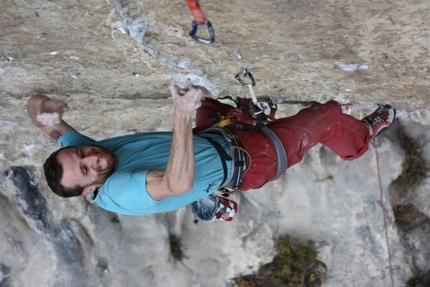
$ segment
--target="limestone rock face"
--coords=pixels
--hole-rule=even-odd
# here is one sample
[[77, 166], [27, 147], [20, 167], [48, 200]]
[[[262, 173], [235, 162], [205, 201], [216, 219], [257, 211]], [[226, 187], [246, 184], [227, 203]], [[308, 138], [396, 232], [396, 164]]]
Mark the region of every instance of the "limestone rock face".
[[[187, 77], [209, 89], [216, 96], [223, 93], [239, 94], [242, 90], [233, 77], [242, 67], [248, 67], [257, 79], [256, 93], [277, 97], [282, 100], [307, 101], [335, 99], [346, 102], [361, 103], [388, 102], [410, 111], [429, 106], [428, 82], [430, 75], [428, 14], [430, 10], [429, 1], [361, 1], [357, 3], [338, 1], [231, 1], [224, 3], [204, 1], [201, 6], [206, 16], [213, 23], [217, 41], [211, 45], [198, 44], [188, 36], [192, 18], [185, 1], [158, 1], [80, 0], [46, 1], [5, 0], [2, 4], [2, 43], [1, 55], [3, 63], [0, 75], [3, 93], [26, 96], [38, 89], [64, 96], [83, 93], [88, 96], [111, 98], [157, 98], [166, 97], [164, 86], [168, 78], [174, 78], [184, 84]], [[205, 26], [198, 31], [205, 32]]]
[[[342, 1], [274, 0], [200, 1], [206, 16], [214, 25], [217, 40], [211, 45], [199, 44], [188, 36], [192, 18], [185, 1], [149, 0], [70, 0], [48, 1], [2, 0], [0, 6], [0, 286], [229, 286], [231, 277], [255, 271], [260, 264], [271, 261], [275, 253], [273, 239], [286, 232], [301, 240], [313, 239], [328, 270], [328, 286], [399, 286], [411, 275], [414, 263], [424, 270], [429, 256], [416, 257], [404, 248], [404, 240], [418, 252], [430, 244], [424, 238], [428, 228], [413, 231], [404, 239], [395, 226], [388, 190], [391, 183], [401, 172], [403, 155], [394, 133], [388, 133], [359, 160], [345, 163], [324, 147], [318, 146], [307, 155], [302, 163], [291, 168], [283, 178], [262, 188], [232, 197], [240, 204], [240, 212], [232, 223], [215, 222], [194, 224], [190, 210], [185, 208], [175, 212], [144, 217], [118, 216], [100, 209], [82, 198], [60, 199], [50, 192], [43, 178], [42, 165], [46, 157], [59, 146], [32, 125], [24, 108], [29, 96], [38, 93], [67, 101], [71, 109], [64, 118], [78, 130], [96, 139], [150, 130], [168, 130], [172, 128], [172, 110], [166, 85], [171, 78], [184, 88], [189, 78], [195, 84], [205, 87], [213, 97], [250, 95], [233, 77], [243, 68], [249, 68], [256, 80], [255, 93], [259, 96], [270, 96], [280, 104], [279, 116], [292, 115], [303, 107], [295, 102], [325, 102], [331, 99], [353, 104], [354, 116], [361, 117], [372, 111], [375, 103], [389, 103], [399, 109], [399, 118], [413, 138], [421, 139], [429, 133], [430, 118], [429, 1]], [[182, 263], [172, 259], [168, 239], [171, 234], [180, 236], [185, 256]], [[428, 197], [422, 192], [417, 195], [414, 204], [428, 216]], [[425, 159], [429, 161], [428, 139], [420, 141]], [[419, 190], [428, 190], [428, 181]]]

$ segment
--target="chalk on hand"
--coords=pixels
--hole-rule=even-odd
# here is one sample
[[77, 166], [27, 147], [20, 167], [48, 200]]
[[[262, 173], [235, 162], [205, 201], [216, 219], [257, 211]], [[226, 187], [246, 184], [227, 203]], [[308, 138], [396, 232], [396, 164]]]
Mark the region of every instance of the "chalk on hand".
[[52, 113], [46, 113], [38, 114], [37, 116], [37, 120], [41, 123], [46, 126], [54, 126], [55, 124], [59, 124], [61, 121], [60, 114], [56, 112]]

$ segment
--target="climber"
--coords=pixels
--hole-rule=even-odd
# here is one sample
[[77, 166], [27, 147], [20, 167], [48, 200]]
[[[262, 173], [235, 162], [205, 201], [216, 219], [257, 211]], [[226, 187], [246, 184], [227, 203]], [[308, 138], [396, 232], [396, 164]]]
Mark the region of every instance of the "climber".
[[[318, 143], [325, 145], [346, 161], [361, 157], [368, 149], [369, 141], [391, 126], [395, 118], [395, 111], [390, 105], [382, 105], [373, 113], [360, 121], [341, 112], [340, 105], [333, 101], [323, 104], [315, 104], [302, 110], [296, 115], [274, 120], [259, 128], [248, 125], [251, 117], [246, 110], [208, 98], [202, 100], [202, 89], [190, 85], [187, 92], [182, 95], [172, 81], [169, 88], [173, 101], [173, 132], [153, 132], [129, 135], [97, 141], [81, 134], [63, 120], [61, 115], [68, 110], [67, 103], [41, 95], [32, 96], [28, 101], [27, 110], [33, 123], [61, 144], [62, 148], [51, 154], [44, 164], [44, 171], [49, 187], [60, 197], [90, 196], [91, 200], [102, 208], [116, 213], [132, 215], [144, 215], [171, 211], [193, 203], [197, 209], [202, 206], [196, 203], [213, 199], [213, 193], [221, 188], [246, 190], [260, 188], [266, 183], [282, 176], [286, 169], [300, 162], [305, 153]], [[237, 210], [237, 205], [226, 199], [219, 198], [216, 212], [207, 218], [229, 221]], [[232, 124], [223, 128], [213, 127], [222, 119], [231, 119]], [[196, 111], [196, 128], [192, 129], [191, 116]]]

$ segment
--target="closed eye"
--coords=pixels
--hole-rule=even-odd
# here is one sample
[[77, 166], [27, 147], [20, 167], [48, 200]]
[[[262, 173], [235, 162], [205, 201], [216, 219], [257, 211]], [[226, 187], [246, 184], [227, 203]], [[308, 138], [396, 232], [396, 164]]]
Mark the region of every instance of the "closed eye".
[[[86, 176], [88, 172], [88, 170], [81, 162], [80, 165], [80, 169], [83, 176]], [[78, 147], [77, 149], [76, 147], [76, 153], [79, 158], [83, 158], [83, 153], [82, 149]]]
[[76, 150], [76, 154], [79, 156], [77, 157], [83, 158], [83, 152], [81, 148], [77, 147]]
[[81, 171], [83, 175], [83, 176], [87, 176], [88, 170], [86, 167], [81, 164], [80, 167]]

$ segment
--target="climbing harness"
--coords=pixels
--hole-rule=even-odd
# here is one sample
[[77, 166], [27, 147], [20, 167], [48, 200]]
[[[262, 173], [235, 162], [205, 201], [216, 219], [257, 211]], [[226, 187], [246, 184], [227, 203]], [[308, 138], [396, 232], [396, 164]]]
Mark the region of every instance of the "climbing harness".
[[[277, 106], [270, 98], [265, 100], [257, 98], [253, 88], [257, 84], [252, 74], [247, 68], [243, 68], [240, 72], [235, 75], [235, 77], [244, 87], [248, 87], [252, 100], [253, 101], [248, 101], [249, 107], [249, 113], [253, 116], [255, 120], [254, 124], [250, 126], [238, 123], [232, 123], [231, 126], [233, 126], [237, 129], [247, 130], [256, 129], [260, 130], [266, 134], [270, 138], [276, 149], [278, 166], [277, 172], [276, 176], [272, 180], [272, 181], [282, 176], [285, 172], [287, 168], [287, 158], [286, 153], [281, 141], [275, 133], [266, 126], [267, 123], [274, 120]], [[244, 77], [249, 77], [250, 82], [245, 82]], [[238, 106], [241, 105], [239, 100]], [[265, 113], [270, 110], [269, 114]]]
[[[187, 0], [188, 6], [194, 18], [193, 22], [192, 23], [192, 29], [189, 33], [190, 37], [199, 42], [205, 44], [210, 44], [214, 42], [215, 40], [215, 34], [214, 29], [211, 22], [206, 18], [198, 2], [198, 0]], [[201, 26], [203, 25], [207, 26], [209, 35], [209, 38], [204, 38], [197, 35], [197, 31], [199, 26]]]
[[[248, 87], [251, 94], [252, 99], [239, 97], [235, 99], [229, 96], [220, 99], [229, 99], [235, 102], [237, 108], [232, 110], [232, 114], [228, 114], [220, 119], [215, 125], [198, 133], [199, 136], [206, 139], [215, 147], [222, 161], [223, 173], [223, 179], [218, 190], [223, 197], [212, 194], [191, 204], [191, 209], [197, 219], [193, 222], [197, 224], [199, 220], [208, 221], [218, 220], [231, 221], [237, 212], [237, 203], [226, 198], [231, 194], [240, 193], [244, 174], [248, 171], [252, 164], [252, 159], [232, 130], [259, 130], [265, 134], [272, 142], [275, 148], [277, 156], [277, 173], [271, 180], [277, 179], [283, 175], [288, 167], [286, 153], [281, 141], [278, 137], [266, 124], [275, 119], [275, 114], [277, 107], [270, 99], [265, 101], [257, 98], [254, 92], [255, 80], [252, 74], [245, 68], [240, 71], [235, 77], [244, 87]], [[230, 155], [213, 137], [206, 135], [210, 133], [221, 135], [229, 145], [230, 149]], [[228, 174], [227, 163], [231, 164], [231, 172], [229, 177]], [[245, 82], [244, 77], [250, 78], [250, 83]], [[244, 117], [235, 117], [235, 112], [236, 112]], [[268, 116], [265, 112], [270, 110]]]
[[[218, 152], [222, 161], [224, 172], [224, 177], [222, 182], [220, 185], [220, 191], [224, 194], [233, 194], [239, 192], [242, 185], [242, 180], [243, 176], [247, 171], [251, 165], [251, 158], [238, 139], [229, 129], [215, 126], [203, 131], [198, 135], [210, 141], [214, 146]], [[226, 141], [229, 145], [230, 149], [230, 156], [219, 143], [204, 136], [207, 133], [213, 133], [220, 134]], [[232, 166], [232, 171], [229, 177], [227, 179], [227, 162], [231, 162]]]
[[389, 242], [388, 232], [388, 228], [386, 212], [384, 201], [383, 193], [382, 189], [381, 176], [379, 160], [378, 148], [381, 144], [380, 143], [380, 139], [376, 138], [373, 141], [373, 145], [375, 149], [378, 179], [381, 205], [383, 216], [385, 234], [388, 257], [389, 271], [390, 273], [391, 287], [394, 287], [393, 269], [391, 256], [391, 252]]
[[[265, 134], [272, 142], [275, 147], [278, 165], [277, 171], [275, 177], [270, 181], [277, 179], [283, 175], [287, 169], [288, 165], [287, 160], [287, 154], [283, 145], [279, 137], [265, 124], [275, 119], [275, 114], [277, 107], [270, 99], [266, 101], [257, 98], [252, 87], [255, 86], [255, 80], [251, 73], [245, 68], [240, 71], [235, 77], [242, 85], [250, 88], [252, 100], [244, 98], [238, 98], [234, 100], [230, 97], [223, 97], [229, 99], [235, 102], [238, 109], [244, 111], [245, 115], [243, 119], [239, 119], [233, 115], [223, 118], [211, 129], [223, 134], [224, 138], [229, 142], [230, 146], [235, 148], [230, 150], [235, 151], [241, 156], [232, 154], [233, 164], [239, 158], [241, 160], [248, 159], [248, 161], [246, 169], [238, 169], [236, 174], [233, 168], [233, 178], [237, 178], [235, 183], [230, 182], [220, 190], [225, 195], [240, 192], [241, 180], [242, 176], [252, 166], [251, 158], [245, 149], [244, 150], [239, 141], [232, 143], [232, 137], [235, 138], [235, 136], [230, 129], [247, 130], [259, 130]], [[248, 77], [251, 82], [247, 84], [242, 77]], [[251, 118], [246, 118], [246, 114], [251, 115]], [[265, 113], [270, 109], [269, 116]], [[239, 153], [242, 151], [243, 155]]]

